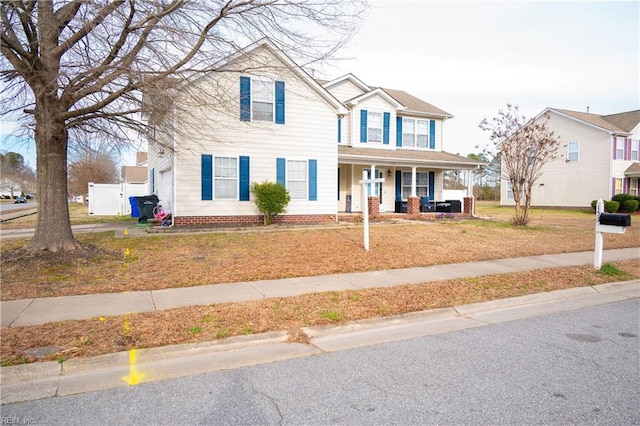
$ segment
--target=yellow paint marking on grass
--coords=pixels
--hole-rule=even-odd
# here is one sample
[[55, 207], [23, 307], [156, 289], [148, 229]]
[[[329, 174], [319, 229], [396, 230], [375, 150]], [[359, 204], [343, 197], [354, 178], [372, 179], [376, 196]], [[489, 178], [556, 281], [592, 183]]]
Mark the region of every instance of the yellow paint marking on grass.
[[126, 229], [123, 231], [124, 235], [128, 235], [129, 231], [128, 233], [128, 229]]
[[145, 374], [137, 372], [136, 365], [135, 367], [136, 359], [136, 350], [132, 348], [129, 352], [129, 359], [130, 371], [129, 375], [122, 378], [128, 385], [132, 386], [141, 383], [144, 378]]
[[126, 248], [125, 252], [125, 256], [129, 256], [131, 253], [130, 249], [128, 248]]

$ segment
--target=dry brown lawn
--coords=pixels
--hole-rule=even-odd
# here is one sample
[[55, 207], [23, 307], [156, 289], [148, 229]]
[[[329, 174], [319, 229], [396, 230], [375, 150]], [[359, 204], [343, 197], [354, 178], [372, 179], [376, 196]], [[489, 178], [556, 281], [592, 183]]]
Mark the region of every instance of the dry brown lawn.
[[[2, 300], [81, 294], [143, 290], [370, 270], [391, 269], [534, 255], [594, 250], [594, 216], [589, 212], [545, 210], [534, 210], [532, 224], [526, 228], [514, 228], [508, 223], [513, 210], [488, 204], [479, 206], [478, 213], [484, 220], [443, 220], [394, 223], [374, 223], [371, 228], [371, 251], [362, 250], [362, 228], [356, 225], [300, 229], [270, 228], [190, 234], [171, 234], [140, 238], [114, 237], [113, 233], [79, 234], [78, 239], [93, 248], [78, 256], [54, 257], [28, 255], [19, 250], [25, 240], [7, 240], [2, 242]], [[44, 359], [65, 359], [71, 356], [86, 356], [129, 349], [208, 340], [272, 330], [289, 330], [293, 339], [304, 340], [300, 326], [330, 324], [533, 293], [640, 277], [640, 260], [616, 263], [620, 275], [607, 275], [588, 267], [562, 268], [391, 288], [307, 295], [291, 298], [180, 309], [151, 313], [3, 329], [0, 349], [3, 365], [41, 360], [24, 354], [27, 349], [52, 345], [60, 348]], [[636, 214], [632, 219], [633, 226], [623, 235], [605, 235], [605, 249], [640, 246], [640, 228], [636, 224], [640, 217]]]

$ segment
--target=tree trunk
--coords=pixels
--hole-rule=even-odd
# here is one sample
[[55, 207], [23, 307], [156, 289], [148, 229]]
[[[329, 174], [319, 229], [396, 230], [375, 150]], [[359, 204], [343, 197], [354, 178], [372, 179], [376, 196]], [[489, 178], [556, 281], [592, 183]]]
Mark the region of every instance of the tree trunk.
[[57, 100], [36, 99], [36, 120], [35, 135], [37, 151], [37, 186], [38, 208], [37, 223], [34, 236], [27, 246], [28, 250], [48, 250], [54, 252], [62, 250], [73, 250], [81, 247], [74, 238], [71, 228], [67, 197], [67, 152], [68, 134], [63, 121], [55, 119], [59, 115], [56, 106]]

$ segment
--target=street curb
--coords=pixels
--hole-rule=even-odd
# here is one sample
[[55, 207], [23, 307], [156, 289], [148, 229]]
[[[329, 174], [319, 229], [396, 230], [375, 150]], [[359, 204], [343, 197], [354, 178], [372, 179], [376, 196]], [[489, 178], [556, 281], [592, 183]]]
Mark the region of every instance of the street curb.
[[309, 338], [309, 344], [289, 342], [287, 332], [274, 332], [230, 338], [218, 341], [135, 350], [135, 362], [131, 363], [131, 351], [102, 355], [94, 357], [72, 359], [61, 364], [51, 361], [0, 368], [0, 382], [2, 389], [0, 404], [5, 404], [109, 389], [128, 386], [127, 380], [135, 375], [142, 379], [140, 383], [150, 382], [309, 356], [336, 351], [484, 326], [619, 301], [640, 298], [640, 280], [628, 281], [555, 291], [448, 308], [443, 308], [359, 321], [337, 326], [310, 327], [302, 328]]

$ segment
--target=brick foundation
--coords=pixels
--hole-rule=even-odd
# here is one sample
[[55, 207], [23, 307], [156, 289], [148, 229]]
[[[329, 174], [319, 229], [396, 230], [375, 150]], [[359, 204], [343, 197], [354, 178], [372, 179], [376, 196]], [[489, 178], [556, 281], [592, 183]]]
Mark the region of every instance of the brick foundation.
[[378, 216], [380, 212], [379, 209], [380, 204], [379, 199], [379, 198], [375, 196], [371, 196], [369, 197], [368, 198], [368, 211], [370, 216]]
[[[263, 225], [265, 218], [261, 215], [247, 215], [243, 216], [178, 216], [174, 217], [174, 227], [200, 227], [233, 226], [256, 226]], [[334, 215], [328, 215], [277, 215], [274, 219], [274, 224], [323, 224], [335, 222], [336, 218]]]
[[416, 215], [420, 214], [420, 198], [418, 197], [410, 197], [412, 196], [408, 197], [407, 208], [407, 214], [410, 215]]

